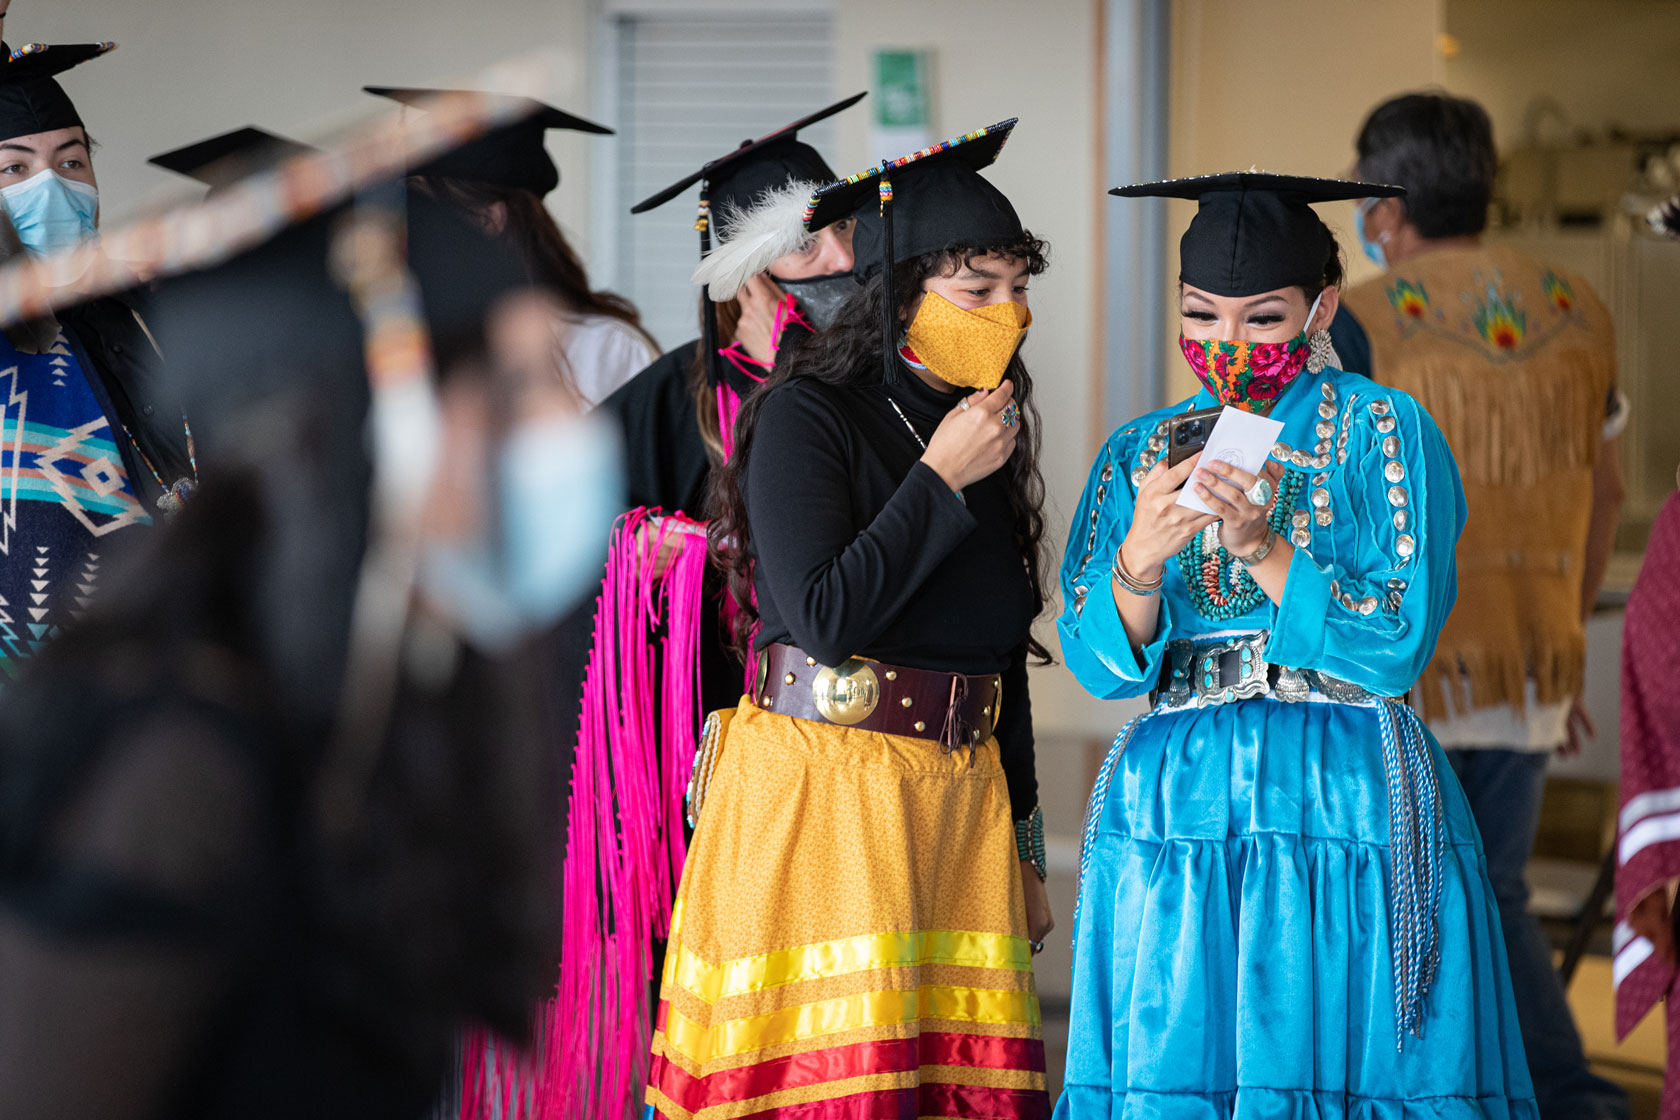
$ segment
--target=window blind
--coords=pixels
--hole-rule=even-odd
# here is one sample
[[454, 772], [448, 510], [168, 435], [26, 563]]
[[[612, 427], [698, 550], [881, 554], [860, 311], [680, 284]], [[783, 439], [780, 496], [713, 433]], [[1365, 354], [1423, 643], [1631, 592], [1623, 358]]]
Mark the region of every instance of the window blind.
[[[831, 30], [828, 16], [733, 14], [703, 17], [650, 15], [620, 17], [617, 28], [618, 198], [624, 210], [749, 139], [763, 135], [831, 101]], [[649, 213], [619, 218], [617, 252], [618, 289], [639, 305], [644, 324], [665, 350], [698, 336], [697, 291], [688, 280], [699, 258], [699, 235], [693, 230], [700, 188], [696, 187]], [[833, 123], [825, 120], [800, 137], [826, 153], [833, 149]]]

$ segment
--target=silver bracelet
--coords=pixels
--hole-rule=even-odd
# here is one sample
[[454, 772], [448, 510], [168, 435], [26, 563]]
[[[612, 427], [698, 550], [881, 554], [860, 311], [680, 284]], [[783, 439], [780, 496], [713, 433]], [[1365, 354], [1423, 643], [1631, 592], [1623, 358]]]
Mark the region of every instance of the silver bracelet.
[[1252, 568], [1263, 562], [1274, 549], [1277, 539], [1277, 534], [1268, 523], [1265, 536], [1259, 546], [1248, 554], [1233, 557], [1246, 567]]
[[1116, 549], [1113, 562], [1113, 578], [1127, 592], [1140, 597], [1149, 597], [1159, 592], [1163, 586], [1164, 572], [1151, 583], [1146, 583], [1137, 579], [1126, 569], [1121, 556], [1122, 545]]

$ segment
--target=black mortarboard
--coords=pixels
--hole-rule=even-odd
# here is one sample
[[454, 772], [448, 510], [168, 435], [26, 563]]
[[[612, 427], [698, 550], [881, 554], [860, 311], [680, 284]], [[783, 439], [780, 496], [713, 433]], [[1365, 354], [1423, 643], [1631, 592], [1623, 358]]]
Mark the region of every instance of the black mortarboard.
[[[448, 150], [514, 120], [535, 101], [494, 101], [478, 96], [446, 96], [419, 120], [371, 119], [343, 130], [325, 150], [304, 152], [228, 186], [219, 197], [167, 209], [101, 230], [98, 248], [85, 243], [43, 259], [17, 259], [0, 266], [0, 325], [38, 318], [53, 309], [132, 289], [137, 273], [157, 281], [213, 266], [353, 197], [365, 196], [409, 176], [413, 167], [435, 161]], [[535, 83], [549, 79], [553, 68], [534, 62], [515, 70], [510, 80]], [[53, 284], [56, 269], [67, 264], [81, 270], [74, 288]]]
[[756, 140], [744, 140], [735, 150], [706, 163], [703, 167], [633, 206], [630, 212], [637, 215], [667, 203], [698, 183], [702, 184], [698, 228], [702, 234], [702, 256], [709, 250], [709, 229], [715, 221], [719, 238], [727, 237], [726, 224], [732, 214], [743, 212], [765, 191], [779, 188], [794, 180], [827, 183], [838, 177], [814, 147], [796, 139], [799, 131], [857, 104], [868, 92], [860, 92], [803, 117]]
[[[221, 427], [210, 415], [221, 421], [258, 398], [294, 391], [311, 382], [327, 378], [356, 398], [366, 398], [364, 325], [331, 265], [334, 236], [354, 206], [345, 202], [207, 270], [165, 279], [151, 298], [150, 324], [171, 357], [170, 374], [205, 415], [204, 430], [211, 442]], [[428, 332], [441, 369], [452, 356], [478, 345], [480, 324], [495, 298], [526, 283], [507, 245], [478, 231], [454, 209], [398, 184], [407, 231], [407, 267], [418, 284]]]
[[1216, 295], [1242, 297], [1294, 286], [1316, 290], [1321, 286], [1332, 248], [1331, 235], [1310, 204], [1380, 197], [1401, 197], [1407, 192], [1400, 186], [1252, 172], [1233, 172], [1130, 185], [1109, 191], [1121, 197], [1165, 197], [1199, 201], [1199, 209], [1180, 241], [1180, 281]]
[[1020, 239], [1024, 231], [1014, 207], [998, 188], [978, 173], [996, 160], [1018, 119], [1013, 118], [884, 163], [817, 191], [807, 210], [806, 228], [813, 232], [851, 215], [859, 218], [853, 244], [861, 276], [879, 269], [889, 253], [894, 264], [957, 244], [968, 246], [1000, 245]]
[[[541, 197], [556, 189], [560, 180], [559, 172], [545, 148], [546, 132], [552, 128], [606, 135], [614, 134], [612, 129], [526, 97], [508, 97], [507, 101], [527, 103], [530, 111], [514, 123], [493, 131], [416, 170], [416, 174], [476, 182], [529, 191]], [[423, 109], [431, 98], [462, 91], [399, 87], [364, 86], [365, 92]]]
[[860, 277], [883, 271], [883, 356], [887, 381], [897, 376], [897, 325], [890, 265], [955, 246], [978, 248], [1007, 245], [1020, 240], [1025, 231], [1011, 202], [979, 172], [996, 160], [1019, 118], [1012, 118], [882, 163], [816, 191], [807, 207], [805, 227], [812, 232], [854, 215], [859, 221], [852, 243]]
[[254, 126], [246, 126], [167, 152], [150, 157], [147, 163], [198, 181], [214, 189], [236, 181], [258, 170], [265, 170], [293, 156], [313, 151], [312, 147]]
[[0, 140], [84, 125], [75, 107], [53, 76], [115, 49], [116, 43], [54, 45], [31, 43], [12, 50], [0, 68]]

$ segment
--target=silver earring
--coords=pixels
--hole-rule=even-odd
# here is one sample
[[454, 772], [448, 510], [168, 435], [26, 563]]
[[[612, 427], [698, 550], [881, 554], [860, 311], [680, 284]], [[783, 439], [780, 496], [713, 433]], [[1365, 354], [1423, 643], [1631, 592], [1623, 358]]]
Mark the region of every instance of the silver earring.
[[1313, 374], [1319, 374], [1336, 358], [1329, 331], [1322, 329], [1309, 337], [1309, 354], [1306, 364], [1306, 369]]

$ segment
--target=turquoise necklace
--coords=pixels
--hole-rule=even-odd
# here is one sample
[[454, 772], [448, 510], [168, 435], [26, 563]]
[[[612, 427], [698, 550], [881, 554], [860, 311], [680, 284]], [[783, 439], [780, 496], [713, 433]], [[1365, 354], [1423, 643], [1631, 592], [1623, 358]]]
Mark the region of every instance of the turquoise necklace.
[[[1209, 620], [1226, 620], [1239, 617], [1252, 611], [1266, 596], [1246, 567], [1218, 543], [1218, 522], [1197, 533], [1178, 555], [1179, 570], [1197, 612]], [[1293, 469], [1286, 471], [1279, 483], [1275, 503], [1266, 521], [1274, 533], [1282, 534], [1305, 482], [1305, 473]]]

